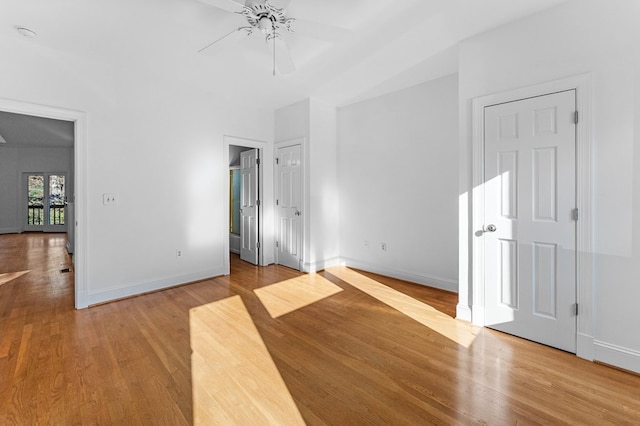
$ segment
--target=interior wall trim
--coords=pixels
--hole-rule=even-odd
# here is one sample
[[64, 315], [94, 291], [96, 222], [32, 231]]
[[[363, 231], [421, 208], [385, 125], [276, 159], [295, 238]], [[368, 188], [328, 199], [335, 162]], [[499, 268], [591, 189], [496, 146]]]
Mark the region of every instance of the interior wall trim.
[[593, 344], [594, 348], [594, 360], [640, 374], [640, 351], [636, 351], [631, 349], [605, 342], [594, 340]]
[[346, 266], [398, 279], [414, 283], [453, 292], [458, 292], [458, 281], [440, 276], [421, 273], [415, 273], [377, 266], [369, 263], [350, 258], [343, 258], [341, 259]]

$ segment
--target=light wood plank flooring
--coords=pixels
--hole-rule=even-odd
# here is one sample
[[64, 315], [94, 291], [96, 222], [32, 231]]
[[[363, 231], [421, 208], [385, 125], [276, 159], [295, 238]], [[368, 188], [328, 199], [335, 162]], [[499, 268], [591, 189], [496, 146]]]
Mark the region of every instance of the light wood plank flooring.
[[[239, 296], [305, 423], [314, 425], [399, 424], [640, 424], [640, 377], [580, 359], [563, 352], [486, 329], [477, 329], [452, 322], [457, 295], [341, 267], [319, 274], [341, 289], [273, 318], [253, 290], [299, 278], [303, 275], [284, 267], [258, 268], [233, 258], [231, 275], [78, 311], [73, 309], [73, 274], [60, 271], [71, 266], [62, 234], [0, 235], [0, 424], [157, 424], [176, 425], [193, 423], [193, 376], [199, 368], [191, 359], [189, 310]], [[422, 314], [432, 309], [434, 322]], [[197, 362], [207, 362], [205, 353]], [[276, 293], [280, 301], [288, 298]], [[272, 390], [265, 386], [265, 396]]]

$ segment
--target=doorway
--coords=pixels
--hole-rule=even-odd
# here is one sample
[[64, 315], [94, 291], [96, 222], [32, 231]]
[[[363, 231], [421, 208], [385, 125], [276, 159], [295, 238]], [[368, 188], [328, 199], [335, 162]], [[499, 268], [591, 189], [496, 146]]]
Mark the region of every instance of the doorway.
[[229, 248], [232, 253], [239, 254], [241, 259], [255, 265], [259, 263], [260, 242], [259, 233], [260, 196], [259, 186], [260, 154], [259, 149], [232, 145], [229, 148], [230, 165], [229, 176], [230, 183], [229, 192], [229, 204], [230, 208], [229, 215]]
[[[61, 224], [55, 221], [61, 221], [64, 213], [64, 221], [69, 237], [73, 242], [74, 286], [75, 308], [87, 308], [86, 273], [85, 265], [87, 248], [86, 237], [86, 158], [86, 115], [81, 112], [5, 99], [0, 99], [0, 114], [14, 114], [27, 121], [36, 121], [40, 124], [48, 119], [53, 126], [71, 126], [68, 160], [72, 164], [72, 168], [64, 173], [65, 182], [64, 187], [66, 199], [65, 207], [57, 206], [63, 202], [63, 198], [55, 196], [48, 208], [49, 212], [48, 217], [44, 215], [44, 190], [43, 195], [42, 220], [48, 220], [42, 226], [55, 231]], [[32, 163], [14, 174], [17, 178], [14, 187], [13, 202], [16, 220], [12, 228], [5, 232], [21, 232], [28, 216], [28, 202], [22, 199], [25, 192], [21, 187], [27, 185], [23, 181], [24, 172], [52, 170], [60, 172], [64, 169], [53, 164], [49, 155], [31, 155]], [[35, 146], [29, 148], [29, 153], [37, 152], [38, 144], [42, 149], [42, 143], [31, 132], [44, 128], [39, 125], [26, 127], [28, 131], [12, 134], [17, 128], [9, 124], [1, 132], [6, 141], [0, 149], [8, 151], [21, 149], [17, 146], [9, 147], [17, 140], [15, 135], [30, 136], [23, 138]], [[43, 188], [49, 182], [44, 182], [45, 177], [43, 172]], [[56, 193], [59, 189], [53, 189], [49, 194]], [[49, 178], [54, 173], [48, 173]], [[16, 124], [13, 116], [12, 123]], [[58, 134], [55, 130], [52, 134]], [[63, 173], [57, 173], [58, 177]], [[19, 163], [14, 161], [14, 165]]]
[[264, 181], [265, 171], [265, 165], [261, 158], [272, 153], [268, 152], [268, 146], [265, 142], [224, 135], [224, 162], [226, 171], [228, 192], [224, 202], [226, 221], [224, 243], [224, 257], [225, 273], [230, 274], [230, 253], [241, 255], [245, 261], [257, 265], [265, 265], [272, 262], [269, 254], [265, 254], [264, 239], [265, 207], [263, 202], [265, 194], [265, 189], [270, 190], [268, 183]]

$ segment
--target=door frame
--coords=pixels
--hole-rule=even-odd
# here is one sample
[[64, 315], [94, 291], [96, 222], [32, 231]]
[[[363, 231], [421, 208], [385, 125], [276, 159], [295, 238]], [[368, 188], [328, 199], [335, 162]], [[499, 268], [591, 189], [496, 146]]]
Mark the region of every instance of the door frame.
[[74, 217], [75, 225], [74, 244], [74, 281], [75, 309], [88, 308], [87, 285], [87, 263], [88, 244], [87, 231], [88, 227], [87, 220], [87, 165], [86, 150], [87, 140], [87, 116], [84, 112], [0, 98], [0, 111], [74, 122], [74, 162], [73, 166], [74, 182], [74, 194], [66, 195], [74, 204]]
[[230, 274], [229, 223], [229, 213], [230, 209], [228, 191], [230, 186], [229, 169], [229, 146], [232, 145], [258, 149], [261, 163], [258, 169], [259, 197], [261, 202], [258, 208], [258, 225], [259, 229], [258, 234], [258, 238], [261, 244], [258, 256], [258, 265], [265, 266], [272, 262], [272, 256], [267, 251], [268, 244], [265, 240], [270, 234], [265, 231], [264, 224], [269, 222], [264, 219], [270, 208], [265, 202], [270, 195], [269, 188], [266, 188], [264, 176], [269, 176], [268, 164], [272, 163], [266, 159], [272, 158], [269, 151], [269, 146], [268, 142], [227, 135], [223, 135], [223, 155], [222, 155], [225, 173], [225, 194], [222, 205], [224, 213], [223, 215], [224, 219], [222, 228], [223, 232], [223, 266], [225, 275]]
[[471, 176], [472, 180], [471, 205], [472, 228], [470, 233], [472, 254], [471, 259], [471, 278], [472, 286], [470, 314], [474, 325], [485, 326], [484, 246], [482, 238], [476, 235], [477, 231], [481, 230], [484, 222], [484, 110], [488, 106], [569, 90], [576, 90], [576, 107], [579, 114], [579, 120], [576, 127], [576, 205], [579, 210], [576, 232], [576, 297], [579, 308], [579, 314], [577, 320], [577, 356], [590, 360], [594, 358], [593, 331], [593, 223], [592, 218], [593, 204], [592, 115], [593, 82], [591, 74], [586, 74], [472, 99], [472, 141]]
[[[306, 145], [306, 138], [301, 137], [293, 139], [276, 142], [274, 145], [274, 162], [279, 149], [299, 145], [300, 147], [301, 191], [302, 208], [303, 210], [300, 217], [301, 223], [301, 232], [300, 251], [299, 266], [298, 270], [301, 272], [310, 272], [305, 270], [304, 262], [305, 256], [307, 252], [307, 248], [305, 243], [309, 234], [309, 222], [306, 218], [310, 203], [308, 197], [307, 183], [309, 182], [306, 165], [307, 161], [306, 154], [307, 150]], [[277, 168], [274, 164], [274, 171], [273, 175], [274, 183], [274, 201], [276, 194], [280, 194], [277, 172]], [[278, 212], [274, 211], [274, 231], [276, 236], [280, 236], [280, 226], [278, 218]], [[277, 251], [274, 240], [275, 263], [278, 264]]]

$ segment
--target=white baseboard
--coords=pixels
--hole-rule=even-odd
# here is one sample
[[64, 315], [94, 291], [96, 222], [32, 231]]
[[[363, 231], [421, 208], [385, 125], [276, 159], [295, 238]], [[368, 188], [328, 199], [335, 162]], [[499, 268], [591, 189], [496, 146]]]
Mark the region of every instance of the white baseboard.
[[640, 374], [640, 351], [633, 350], [608, 343], [594, 340], [593, 344], [594, 348], [594, 360]]
[[16, 228], [0, 228], [0, 234], [8, 234], [19, 233], [20, 231]]
[[130, 284], [125, 286], [118, 287], [87, 294], [86, 299], [86, 305], [93, 305], [133, 296], [164, 289], [196, 281], [224, 275], [224, 269], [221, 265], [220, 267], [188, 274], [170, 277], [147, 282]]
[[411, 273], [413, 272], [400, 271], [372, 265], [355, 259], [346, 258], [342, 258], [343, 261], [347, 266], [382, 275], [415, 283], [457, 293], [458, 291], [458, 282], [450, 279], [433, 275], [421, 274]]
[[472, 312], [471, 308], [467, 305], [464, 305], [459, 303], [456, 307], [456, 319], [462, 320], [471, 323], [472, 321]]
[[340, 264], [340, 257], [333, 257], [335, 258], [326, 259], [314, 262], [304, 262], [302, 266], [304, 272], [308, 273], [312, 273], [323, 270], [330, 267]]

